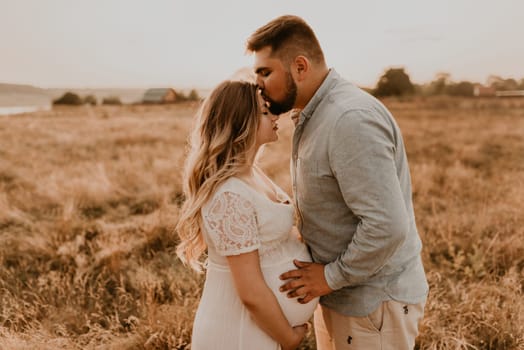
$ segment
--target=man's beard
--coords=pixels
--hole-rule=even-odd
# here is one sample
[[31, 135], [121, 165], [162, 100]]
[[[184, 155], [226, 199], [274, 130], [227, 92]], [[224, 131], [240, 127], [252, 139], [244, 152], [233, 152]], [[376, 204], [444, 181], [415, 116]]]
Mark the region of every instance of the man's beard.
[[293, 79], [292, 75], [288, 71], [287, 80], [286, 93], [283, 101], [279, 102], [272, 99], [267, 96], [262, 92], [264, 99], [270, 104], [268, 108], [271, 113], [275, 115], [279, 115], [287, 112], [293, 109], [294, 105], [296, 101], [297, 93], [297, 88], [296, 84]]

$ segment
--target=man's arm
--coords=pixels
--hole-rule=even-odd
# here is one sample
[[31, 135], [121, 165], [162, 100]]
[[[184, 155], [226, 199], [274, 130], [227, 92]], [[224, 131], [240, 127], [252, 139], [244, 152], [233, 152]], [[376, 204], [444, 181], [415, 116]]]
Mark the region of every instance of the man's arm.
[[326, 265], [309, 263], [307, 270], [297, 264], [298, 270], [293, 270], [281, 275], [282, 279], [295, 278], [281, 287], [282, 292], [288, 291], [288, 297], [307, 294], [303, 301], [308, 302], [314, 297], [327, 294], [333, 290], [362, 283], [377, 273], [388, 261], [402, 243], [409, 228], [408, 216], [398, 178], [395, 162], [395, 140], [389, 120], [369, 110], [356, 110], [342, 116], [334, 126], [329, 137], [329, 160], [346, 205], [360, 220], [353, 238], [344, 251], [336, 260]]
[[342, 116], [333, 128], [329, 148], [329, 160], [346, 205], [360, 220], [352, 240], [342, 254], [334, 261], [325, 266], [326, 279], [331, 288], [335, 289], [363, 283], [380, 271], [404, 241], [409, 229], [409, 218], [399, 181], [395, 162], [396, 150], [395, 134], [392, 121], [375, 111], [367, 110], [356, 110]]

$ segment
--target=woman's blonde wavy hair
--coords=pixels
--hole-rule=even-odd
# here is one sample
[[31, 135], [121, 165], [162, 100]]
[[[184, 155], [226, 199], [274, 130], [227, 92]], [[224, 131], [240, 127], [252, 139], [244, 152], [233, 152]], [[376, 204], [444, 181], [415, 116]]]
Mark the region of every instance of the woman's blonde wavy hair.
[[256, 151], [256, 135], [259, 123], [260, 104], [256, 85], [250, 82], [238, 81], [224, 81], [215, 88], [204, 102], [199, 110], [190, 140], [190, 150], [186, 161], [183, 182], [183, 187], [185, 199], [176, 228], [181, 241], [177, 248], [177, 254], [181, 260], [197, 271], [201, 271], [201, 264], [198, 260], [207, 248], [202, 235], [202, 229], [201, 208], [210, 198], [219, 185], [229, 178], [238, 174], [249, 166]]

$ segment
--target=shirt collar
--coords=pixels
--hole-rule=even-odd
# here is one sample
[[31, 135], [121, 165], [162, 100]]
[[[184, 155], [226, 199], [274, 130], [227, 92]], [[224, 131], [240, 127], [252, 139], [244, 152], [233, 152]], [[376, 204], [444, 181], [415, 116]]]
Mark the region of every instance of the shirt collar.
[[336, 83], [340, 76], [333, 68], [330, 68], [328, 74], [324, 80], [310, 100], [301, 112], [299, 122], [307, 121], [314, 113], [321, 101], [325, 98], [327, 94]]

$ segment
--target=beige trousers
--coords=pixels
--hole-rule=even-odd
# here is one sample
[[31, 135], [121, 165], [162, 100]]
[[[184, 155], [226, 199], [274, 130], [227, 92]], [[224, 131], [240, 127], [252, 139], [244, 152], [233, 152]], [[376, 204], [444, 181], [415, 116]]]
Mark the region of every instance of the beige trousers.
[[359, 350], [403, 350], [413, 349], [418, 331], [418, 324], [422, 320], [424, 312], [424, 303], [416, 304], [405, 304], [394, 301], [385, 301], [376, 310], [366, 317], [357, 317], [345, 316], [327, 308], [319, 305], [316, 310], [314, 316], [315, 333], [317, 346], [317, 350], [340, 350], [344, 349]]

